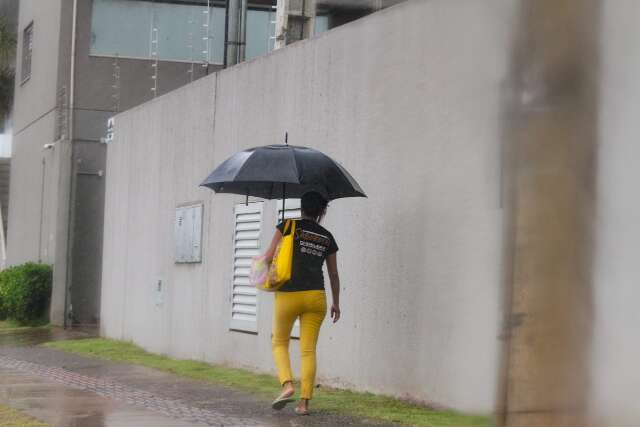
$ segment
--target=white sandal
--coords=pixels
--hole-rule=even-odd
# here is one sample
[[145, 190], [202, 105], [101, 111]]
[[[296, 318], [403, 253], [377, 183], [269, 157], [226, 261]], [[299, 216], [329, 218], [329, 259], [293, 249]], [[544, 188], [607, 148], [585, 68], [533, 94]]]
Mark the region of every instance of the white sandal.
[[271, 407], [275, 410], [281, 410], [289, 403], [293, 402], [295, 399], [292, 397], [294, 393], [290, 394], [292, 395], [287, 396], [281, 395], [273, 401]]

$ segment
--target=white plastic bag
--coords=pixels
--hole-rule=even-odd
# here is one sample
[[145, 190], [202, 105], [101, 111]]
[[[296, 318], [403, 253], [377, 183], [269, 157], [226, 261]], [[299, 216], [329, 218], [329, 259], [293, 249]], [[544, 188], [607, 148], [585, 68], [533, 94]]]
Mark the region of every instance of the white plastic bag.
[[253, 258], [250, 271], [249, 280], [251, 285], [259, 289], [263, 289], [267, 278], [270, 266], [270, 263], [267, 263], [263, 255]]

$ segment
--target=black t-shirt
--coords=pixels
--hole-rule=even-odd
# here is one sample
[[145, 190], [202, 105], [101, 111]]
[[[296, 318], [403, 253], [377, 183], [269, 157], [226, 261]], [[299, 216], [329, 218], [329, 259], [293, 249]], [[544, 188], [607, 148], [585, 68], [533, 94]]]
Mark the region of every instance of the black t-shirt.
[[[324, 290], [324, 278], [322, 268], [324, 262], [328, 256], [338, 251], [338, 247], [332, 234], [313, 220], [303, 219], [295, 220], [295, 231], [292, 270], [292, 276], [291, 280], [283, 285], [279, 290], [285, 292], [313, 290]], [[277, 228], [283, 234], [286, 222], [278, 224]]]

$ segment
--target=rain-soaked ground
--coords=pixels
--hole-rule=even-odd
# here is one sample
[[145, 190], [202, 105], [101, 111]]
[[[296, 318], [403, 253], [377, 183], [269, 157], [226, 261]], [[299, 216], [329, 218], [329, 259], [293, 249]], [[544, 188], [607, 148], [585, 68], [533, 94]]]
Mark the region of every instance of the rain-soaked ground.
[[54, 426], [128, 427], [149, 426], [160, 427], [205, 426], [331, 426], [388, 425], [363, 419], [316, 413], [308, 417], [295, 416], [291, 406], [280, 412], [271, 411], [267, 401], [228, 388], [182, 378], [150, 368], [87, 358], [39, 346], [43, 343], [55, 340], [96, 336], [96, 331], [89, 329], [65, 330], [54, 328], [0, 334], [0, 402], [8, 405]]

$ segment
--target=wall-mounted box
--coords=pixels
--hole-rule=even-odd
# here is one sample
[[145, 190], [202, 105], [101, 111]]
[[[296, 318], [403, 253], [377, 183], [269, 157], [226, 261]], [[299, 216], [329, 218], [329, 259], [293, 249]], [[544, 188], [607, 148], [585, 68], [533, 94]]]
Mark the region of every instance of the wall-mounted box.
[[203, 203], [197, 203], [177, 207], [176, 210], [174, 230], [175, 230], [175, 263], [197, 263], [202, 261], [202, 250], [201, 246], [202, 238], [202, 229], [203, 207]]

